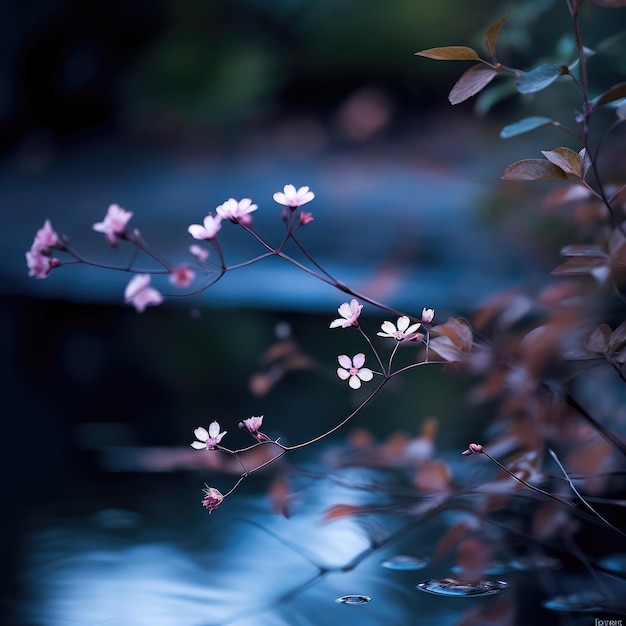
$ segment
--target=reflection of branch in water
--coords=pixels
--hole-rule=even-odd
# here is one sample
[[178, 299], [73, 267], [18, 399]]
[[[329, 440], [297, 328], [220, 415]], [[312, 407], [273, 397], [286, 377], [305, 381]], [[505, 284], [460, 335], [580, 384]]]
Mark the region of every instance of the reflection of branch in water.
[[314, 556], [300, 546], [272, 531], [257, 522], [247, 519], [238, 520], [253, 526], [261, 530], [303, 558], [312, 565], [318, 569], [317, 574], [283, 594], [275, 601], [243, 611], [226, 621], [222, 622], [224, 626], [235, 623], [250, 616], [274, 609], [277, 603], [286, 604], [316, 584], [329, 574], [334, 573], [346, 573], [355, 569], [359, 564], [382, 548], [388, 547], [421, 524], [425, 518], [419, 518], [414, 520], [397, 530], [391, 533], [384, 539], [370, 543], [370, 546], [357, 555], [346, 564], [332, 567], [320, 565]]

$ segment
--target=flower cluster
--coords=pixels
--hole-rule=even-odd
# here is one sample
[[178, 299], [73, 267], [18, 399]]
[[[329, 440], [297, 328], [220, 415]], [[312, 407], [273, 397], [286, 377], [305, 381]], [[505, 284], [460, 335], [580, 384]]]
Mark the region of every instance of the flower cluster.
[[50, 220], [47, 219], [42, 228], [37, 231], [30, 249], [26, 253], [26, 260], [29, 271], [29, 276], [39, 279], [46, 278], [54, 267], [61, 265], [59, 260], [51, 256], [51, 252], [53, 248], [64, 249], [57, 234], [52, 227]]
[[210, 514], [221, 505], [224, 499], [224, 495], [217, 489], [213, 487], [209, 487], [207, 484], [203, 490], [204, 494], [205, 494], [201, 502], [203, 507], [207, 510], [209, 514]]
[[339, 328], [337, 327], [346, 328], [352, 326], [358, 326], [358, 319], [361, 313], [363, 306], [356, 299], [352, 299], [350, 303], [344, 303], [339, 306], [338, 312], [341, 317], [334, 320], [330, 323], [330, 328]]

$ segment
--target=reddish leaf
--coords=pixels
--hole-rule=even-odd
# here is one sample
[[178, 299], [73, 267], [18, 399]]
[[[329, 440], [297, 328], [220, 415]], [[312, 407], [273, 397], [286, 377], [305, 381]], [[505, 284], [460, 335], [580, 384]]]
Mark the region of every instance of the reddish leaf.
[[448, 465], [442, 461], [436, 460], [425, 462], [419, 469], [415, 478], [415, 483], [418, 488], [427, 491], [439, 491], [445, 489], [449, 486], [451, 475], [451, 471]]
[[609, 89], [603, 94], [597, 98], [594, 104], [594, 110], [604, 105], [621, 99], [626, 98], [626, 82], [622, 82], [613, 86]]
[[585, 169], [583, 160], [577, 152], [566, 147], [560, 147], [550, 151], [542, 151], [542, 153], [548, 160], [566, 173], [582, 179], [584, 176]]
[[509, 16], [509, 13], [502, 18], [493, 24], [489, 27], [486, 33], [485, 42], [485, 46], [490, 53], [495, 59], [495, 49], [498, 36], [502, 26]]
[[493, 80], [497, 74], [496, 70], [489, 66], [479, 64], [473, 66], [461, 76], [451, 91], [448, 98], [452, 105], [459, 104], [479, 92]]
[[470, 61], [468, 60], [481, 61], [480, 57], [474, 49], [464, 46], [447, 46], [445, 47], [438, 47], [424, 50], [414, 53], [417, 55], [436, 60], [461, 60]]
[[429, 343], [429, 347], [445, 360], [452, 362], [463, 360], [469, 356], [473, 342], [473, 334], [470, 324], [463, 318], [449, 318], [445, 324], [434, 326], [431, 330], [431, 339]]
[[359, 513], [362, 507], [353, 505], [340, 504], [332, 507], [325, 512], [323, 517], [323, 521], [329, 521], [343, 517], [350, 516]]
[[503, 179], [508, 180], [552, 180], [567, 179], [566, 173], [559, 167], [547, 160], [541, 159], [525, 159], [512, 164], [504, 170]]
[[607, 324], [603, 324], [595, 329], [584, 339], [584, 345], [587, 350], [594, 353], [602, 354], [606, 353], [609, 340], [611, 336], [611, 329]]

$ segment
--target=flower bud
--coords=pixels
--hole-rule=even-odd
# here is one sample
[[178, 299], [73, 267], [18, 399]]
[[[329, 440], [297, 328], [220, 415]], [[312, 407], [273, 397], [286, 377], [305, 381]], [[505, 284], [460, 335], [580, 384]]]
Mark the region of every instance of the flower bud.
[[206, 494], [202, 500], [202, 506], [207, 510], [209, 514], [220, 506], [224, 499], [223, 495], [218, 489], [211, 487], [206, 486], [202, 491]]

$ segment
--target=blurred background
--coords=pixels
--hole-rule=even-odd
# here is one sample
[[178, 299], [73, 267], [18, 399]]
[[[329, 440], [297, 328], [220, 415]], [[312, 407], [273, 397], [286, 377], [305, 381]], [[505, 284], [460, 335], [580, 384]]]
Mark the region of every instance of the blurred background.
[[[336, 354], [364, 349], [355, 337], [326, 331], [344, 296], [273, 260], [229, 275], [212, 289], [191, 298], [174, 298], [140, 316], [121, 302], [128, 275], [78, 266], [57, 268], [45, 281], [28, 278], [24, 254], [46, 218], [89, 258], [124, 265], [128, 251], [110, 249], [91, 227], [113, 202], [134, 213], [132, 224], [171, 262], [188, 260], [188, 227], [230, 197], [251, 197], [259, 206], [254, 222], [272, 241], [280, 241], [281, 221], [271, 195], [288, 183], [311, 186], [317, 197], [310, 207], [315, 219], [301, 235], [311, 254], [341, 281], [416, 317], [424, 306], [436, 308], [438, 321], [464, 314], [501, 288], [540, 286], [572, 232], [562, 222], [519, 214], [538, 192], [500, 183], [502, 168], [518, 159], [538, 156], [552, 136], [499, 140], [499, 128], [529, 114], [555, 116], [567, 86], [520, 100], [503, 81], [482, 97], [451, 108], [446, 96], [466, 64], [436, 62], [413, 56], [420, 49], [453, 44], [482, 47], [484, 29], [510, 11], [499, 52], [509, 65], [527, 68], [538, 61], [571, 62], [573, 50], [564, 2], [546, 0], [465, 3], [361, 0], [113, 0], [86, 4], [77, 0], [8, 1], [0, 27], [0, 202], [7, 225], [0, 234], [0, 302], [4, 415], [2, 462], [9, 504], [1, 546], [6, 556], [1, 610], [8, 620], [24, 625], [125, 624], [312, 624], [345, 619], [345, 611], [359, 610], [359, 624], [408, 624], [417, 607], [443, 624], [458, 621], [458, 606], [425, 603], [413, 579], [392, 578], [376, 564], [327, 577], [289, 597], [295, 571], [315, 579], [329, 558], [343, 566], [367, 547], [363, 529], [350, 521], [320, 530], [319, 517], [338, 495], [322, 478], [310, 483], [304, 512], [294, 521], [274, 516], [265, 496], [272, 477], [256, 477], [209, 519], [199, 505], [204, 481], [227, 491], [234, 478], [185, 455], [195, 427], [218, 419], [238, 443], [236, 423], [249, 415], [265, 414], [269, 430], [291, 444], [326, 430], [354, 408], [355, 396], [334, 379]], [[398, 430], [417, 437], [429, 416], [439, 419], [438, 447], [455, 451], [486, 424], [488, 416], [472, 415], [463, 402], [464, 388], [454, 377], [420, 372], [364, 411], [358, 422], [381, 440]], [[264, 369], [263, 351], [288, 335], [307, 364], [258, 395], [250, 382]], [[624, 12], [588, 7], [585, 35], [591, 46], [622, 29]], [[235, 264], [259, 253], [253, 241], [226, 223], [222, 233], [227, 260]], [[593, 79], [607, 85], [624, 71], [624, 50], [615, 44], [594, 67]], [[319, 531], [319, 553], [305, 559], [289, 544]], [[343, 607], [333, 602], [345, 592], [372, 595], [371, 607]], [[331, 440], [293, 460], [317, 467]], [[407, 548], [421, 553], [432, 529], [420, 529]], [[385, 316], [372, 310], [364, 312], [373, 334]], [[236, 617], [261, 605], [261, 615]]]

